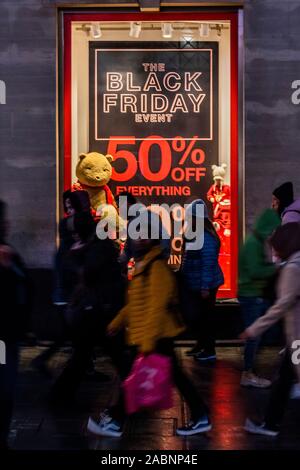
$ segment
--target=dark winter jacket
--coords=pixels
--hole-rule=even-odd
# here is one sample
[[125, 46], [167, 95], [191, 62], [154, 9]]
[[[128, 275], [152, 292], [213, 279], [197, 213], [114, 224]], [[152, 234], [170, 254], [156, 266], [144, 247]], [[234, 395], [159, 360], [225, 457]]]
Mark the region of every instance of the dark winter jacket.
[[25, 333], [28, 326], [28, 323], [32, 300], [32, 287], [22, 260], [17, 253], [14, 254], [11, 267], [6, 267], [0, 266], [0, 296], [1, 300], [0, 313], [0, 340], [7, 342], [15, 342], [21, 339]]
[[79, 283], [73, 294], [72, 299], [67, 314], [67, 319], [70, 323], [72, 327], [74, 337], [86, 337], [95, 342], [99, 341], [104, 336], [107, 325], [124, 305], [127, 280], [122, 274], [120, 265], [118, 261], [119, 251], [117, 247], [113, 241], [108, 239], [102, 240], [96, 238], [86, 245], [81, 252], [81, 265], [79, 279]]
[[185, 249], [184, 251], [181, 268], [181, 274], [186, 287], [194, 291], [205, 289], [214, 289], [220, 287], [224, 282], [224, 277], [218, 261], [220, 246], [217, 239], [205, 229], [204, 234], [204, 243], [202, 249], [198, 250], [189, 250]]

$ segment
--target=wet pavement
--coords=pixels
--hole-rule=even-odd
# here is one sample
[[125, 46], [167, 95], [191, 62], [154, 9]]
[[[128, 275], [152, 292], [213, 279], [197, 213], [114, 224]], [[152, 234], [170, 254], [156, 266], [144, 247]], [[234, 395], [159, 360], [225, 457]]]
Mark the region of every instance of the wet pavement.
[[[194, 380], [210, 407], [213, 430], [206, 434], [183, 439], [175, 435], [175, 428], [188, 420], [187, 408], [181, 397], [174, 391], [174, 407], [166, 411], [135, 416], [128, 421], [123, 438], [98, 438], [88, 434], [86, 430], [86, 425], [89, 415], [95, 416], [113, 400], [118, 380], [108, 359], [103, 357], [97, 359], [97, 370], [107, 373], [111, 376], [111, 381], [104, 383], [85, 381], [78, 392], [76, 401], [63, 408], [56, 408], [49, 405], [47, 398], [52, 383], [62, 369], [70, 354], [70, 350], [66, 347], [54, 357], [49, 364], [54, 378], [44, 377], [30, 367], [30, 362], [45, 348], [37, 347], [22, 349], [21, 363], [15, 411], [10, 437], [10, 445], [16, 449], [43, 450], [71, 450], [75, 449], [124, 450], [203, 450], [300, 449], [300, 400], [291, 400], [287, 410], [281, 433], [277, 439], [246, 434], [242, 428], [247, 415], [258, 419], [262, 416], [269, 394], [269, 390], [244, 389], [239, 386], [241, 370], [241, 351], [239, 347], [218, 347], [218, 359], [214, 365], [199, 365], [194, 359], [185, 356], [186, 348], [178, 347], [177, 352], [184, 366]], [[258, 369], [261, 375], [274, 380], [279, 360], [278, 351], [275, 347], [261, 350], [258, 363]]]

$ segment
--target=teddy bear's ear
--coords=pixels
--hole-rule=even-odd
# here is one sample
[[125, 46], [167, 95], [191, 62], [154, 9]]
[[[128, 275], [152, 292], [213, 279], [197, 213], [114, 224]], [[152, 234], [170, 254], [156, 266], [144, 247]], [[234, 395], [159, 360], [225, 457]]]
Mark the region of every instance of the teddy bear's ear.
[[106, 155], [106, 157], [110, 164], [114, 159], [112, 155], [111, 155]]
[[221, 166], [225, 169], [227, 168], [227, 164], [225, 163], [224, 162]]
[[218, 167], [216, 165], [212, 165], [211, 169], [212, 167], [212, 170], [214, 170]]
[[87, 154], [83, 153], [82, 152], [79, 156], [79, 160], [82, 161], [85, 157], [86, 159]]

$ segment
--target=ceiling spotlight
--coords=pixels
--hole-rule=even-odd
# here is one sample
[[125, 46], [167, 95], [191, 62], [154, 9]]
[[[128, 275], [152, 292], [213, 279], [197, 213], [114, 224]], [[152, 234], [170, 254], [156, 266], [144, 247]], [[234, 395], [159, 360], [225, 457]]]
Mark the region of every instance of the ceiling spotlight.
[[139, 37], [141, 33], [142, 27], [141, 23], [133, 22], [131, 22], [130, 25], [130, 29], [129, 36], [135, 38], [139, 38]]
[[162, 34], [163, 38], [172, 38], [173, 32], [172, 24], [170, 23], [163, 23], [162, 26]]
[[102, 32], [99, 23], [92, 23], [91, 30], [91, 34], [94, 39], [100, 38], [102, 36]]
[[199, 27], [199, 33], [200, 37], [206, 38], [209, 37], [210, 31], [210, 25], [207, 23], [201, 23]]

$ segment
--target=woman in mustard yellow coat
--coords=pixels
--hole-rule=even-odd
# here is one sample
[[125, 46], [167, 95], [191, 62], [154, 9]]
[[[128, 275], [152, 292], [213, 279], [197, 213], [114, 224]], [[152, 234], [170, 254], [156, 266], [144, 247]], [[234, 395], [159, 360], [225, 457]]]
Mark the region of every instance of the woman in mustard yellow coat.
[[[109, 326], [111, 333], [126, 327], [127, 343], [130, 346], [138, 346], [139, 352], [147, 354], [155, 351], [157, 341], [163, 338], [174, 338], [184, 331], [183, 325], [179, 318], [172, 313], [172, 307], [176, 302], [176, 282], [173, 274], [162, 256], [160, 245], [153, 246], [149, 245], [149, 250], [141, 259], [137, 259], [133, 279], [129, 286], [128, 295], [128, 302], [114, 319]], [[135, 245], [147, 245], [148, 240], [135, 241]]]
[[[161, 248], [158, 240], [140, 239], [133, 242], [136, 264], [134, 275], [129, 287], [127, 303], [111, 323], [108, 328], [108, 333], [113, 336], [123, 328], [126, 332], [126, 341], [131, 352], [130, 357], [121, 374], [123, 380], [129, 375], [132, 365], [138, 353], [148, 354], [154, 352], [169, 356], [172, 361], [174, 383], [190, 407], [191, 421], [187, 426], [177, 429], [177, 435], [186, 436], [205, 432], [211, 429], [207, 408], [194, 386], [179, 365], [174, 349], [174, 340], [184, 329], [179, 317], [175, 312], [174, 306], [177, 300], [176, 281], [172, 272], [163, 258]], [[123, 395], [120, 391], [120, 398], [118, 404], [107, 412], [102, 414], [98, 423], [89, 418], [88, 430], [98, 435], [120, 437], [123, 432], [122, 428], [125, 417]]]

